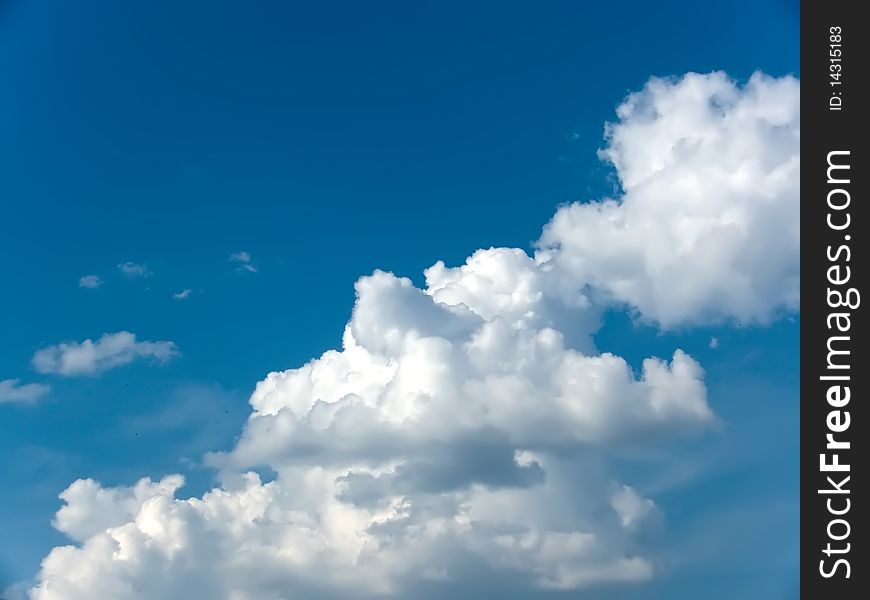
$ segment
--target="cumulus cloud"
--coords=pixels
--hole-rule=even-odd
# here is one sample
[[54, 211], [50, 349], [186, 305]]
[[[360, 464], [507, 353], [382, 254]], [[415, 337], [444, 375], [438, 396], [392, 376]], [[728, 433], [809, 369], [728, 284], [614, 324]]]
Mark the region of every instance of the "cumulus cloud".
[[33, 368], [42, 373], [53, 373], [67, 376], [94, 375], [129, 363], [137, 359], [150, 359], [158, 363], [165, 363], [179, 354], [176, 345], [170, 341], [137, 341], [135, 335], [129, 332], [105, 333], [96, 341], [87, 339], [82, 342], [65, 342], [38, 350], [32, 358]]
[[[183, 598], [250, 599], [362, 597], [502, 597], [508, 592], [536, 598], [588, 586], [642, 581], [655, 575], [657, 559], [645, 548], [643, 529], [658, 508], [616, 473], [613, 457], [703, 432], [715, 422], [699, 363], [678, 348], [665, 358], [649, 357], [636, 370], [618, 355], [597, 349], [593, 340], [605, 308], [620, 304], [665, 327], [732, 318], [770, 319], [778, 310], [796, 309], [796, 232], [797, 183], [785, 183], [797, 158], [797, 81], [756, 76], [743, 88], [716, 73], [654, 81], [619, 107], [619, 122], [608, 127], [604, 156], [615, 164], [626, 192], [620, 199], [563, 207], [545, 229], [534, 257], [519, 249], [481, 249], [456, 268], [438, 262], [425, 271], [426, 285], [419, 289], [408, 279], [380, 271], [356, 281], [356, 302], [339, 348], [296, 368], [270, 374], [257, 385], [250, 399], [252, 412], [232, 450], [208, 455], [221, 484], [199, 497], [179, 497], [180, 477], [116, 488], [81, 479], [65, 490], [55, 523], [75, 544], [56, 548], [44, 560], [31, 596], [34, 600], [90, 599], [95, 589], [112, 598]], [[753, 245], [763, 222], [784, 246], [771, 255], [764, 283]], [[708, 260], [725, 282], [697, 269]], [[240, 253], [231, 261], [250, 265], [250, 255]], [[685, 278], [673, 279], [685, 262]], [[670, 285], [674, 302], [664, 302]]]
[[118, 264], [117, 267], [124, 276], [130, 278], [142, 278], [151, 276], [152, 272], [144, 265], [128, 261], [123, 263]]
[[191, 289], [184, 289], [172, 295], [173, 299], [182, 300], [187, 299], [191, 295], [192, 291]]
[[86, 275], [81, 277], [80, 277], [78, 285], [83, 288], [88, 288], [93, 289], [97, 288], [101, 286], [103, 282], [99, 276], [95, 275]]
[[21, 384], [19, 379], [9, 379], [0, 381], [0, 404], [7, 403], [21, 403], [25, 404], [34, 402], [47, 395], [50, 391], [50, 386], [43, 384], [34, 383], [28, 384]]
[[256, 273], [257, 271], [256, 267], [252, 263], [252, 259], [250, 254], [244, 250], [230, 255], [229, 260], [232, 263], [236, 264], [236, 269], [240, 271], [244, 271]]
[[628, 97], [618, 110], [619, 121], [606, 127], [607, 146], [599, 154], [615, 167], [624, 193], [620, 197], [562, 207], [544, 229], [536, 259], [576, 283], [583, 283], [615, 302], [629, 305], [645, 319], [670, 327], [730, 320], [768, 322], [780, 311], [797, 311], [800, 297], [799, 262], [799, 130], [800, 116], [799, 81], [790, 77], [776, 79], [757, 73], [742, 87], [721, 72], [707, 75], [690, 74], [678, 80], [652, 79], [643, 90]]
[[53, 527], [77, 541], [85, 541], [90, 537], [109, 528], [121, 525], [137, 514], [146, 501], [155, 497], [170, 496], [181, 487], [184, 479], [176, 474], [156, 483], [145, 477], [132, 487], [103, 488], [92, 479], [78, 480], [61, 493], [60, 497], [66, 505], [58, 511], [53, 522]]
[[[626, 443], [643, 444], [703, 429], [713, 422], [699, 365], [678, 349], [669, 360], [648, 359], [637, 376], [622, 358], [609, 354], [586, 354], [565, 346], [561, 333], [547, 326], [548, 315], [515, 317], [515, 304], [501, 303], [485, 317], [472, 309], [475, 298], [457, 291], [452, 305], [436, 301], [433, 289], [418, 290], [406, 279], [379, 272], [356, 283], [358, 298], [340, 351], [331, 351], [297, 369], [269, 374], [250, 397], [253, 411], [234, 450], [209, 457], [222, 472], [223, 484], [199, 498], [177, 498], [178, 478], [157, 486], [141, 481], [137, 488], [106, 488], [87, 480], [78, 481], [61, 495], [65, 503], [54, 524], [77, 544], [55, 549], [45, 560], [33, 598], [84, 598], [97, 586], [118, 598], [182, 598], [194, 591], [215, 598], [281, 598], [292, 592], [306, 598], [383, 594], [403, 596], [421, 573], [431, 585], [462, 586], [482, 572], [466, 570], [474, 562], [493, 573], [518, 574], [531, 593], [648, 579], [654, 571], [653, 560], [635, 551], [621, 511], [610, 504], [611, 475], [599, 456]], [[476, 278], [473, 266], [455, 281], [458, 290], [474, 287], [464, 277]], [[266, 483], [250, 468], [268, 467], [276, 478]]]

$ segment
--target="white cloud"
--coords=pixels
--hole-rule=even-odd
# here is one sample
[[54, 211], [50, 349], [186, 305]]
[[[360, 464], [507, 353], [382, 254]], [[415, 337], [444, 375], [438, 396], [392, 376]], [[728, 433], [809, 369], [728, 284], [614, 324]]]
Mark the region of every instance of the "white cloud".
[[100, 287], [103, 283], [102, 279], [96, 275], [87, 275], [80, 277], [78, 285], [83, 288], [87, 288], [94, 289]]
[[95, 375], [107, 370], [127, 364], [137, 359], [149, 359], [162, 364], [179, 354], [175, 344], [170, 341], [137, 341], [135, 335], [129, 332], [122, 332], [104, 334], [96, 341], [87, 339], [82, 342], [65, 342], [38, 350], [33, 356], [32, 363], [35, 369], [42, 373], [54, 373], [67, 376], [86, 375]]
[[144, 265], [128, 261], [123, 263], [118, 264], [117, 267], [123, 275], [129, 278], [149, 277], [153, 273]]
[[20, 379], [9, 379], [0, 381], [0, 404], [7, 403], [20, 403], [25, 404], [34, 402], [47, 395], [50, 391], [50, 386], [43, 384], [34, 383], [28, 384], [20, 384]]
[[91, 479], [79, 479], [59, 495], [66, 504], [56, 514], [53, 525], [59, 531], [66, 534], [73, 540], [84, 542], [90, 537], [112, 527], [120, 526], [136, 515], [146, 501], [160, 497], [171, 497], [183, 484], [183, 477], [174, 474], [157, 483], [145, 478], [132, 487], [102, 488], [99, 483]]
[[536, 258], [567, 278], [637, 310], [643, 318], [670, 327], [728, 320], [768, 322], [781, 310], [793, 311], [799, 308], [799, 164], [800, 82], [790, 77], [775, 79], [756, 73], [743, 88], [721, 73], [706, 75], [690, 74], [678, 80], [653, 79], [642, 91], [632, 95], [618, 108], [619, 121], [606, 127], [607, 144], [600, 155], [614, 165], [623, 189], [622, 197], [562, 207], [545, 228]]
[[173, 299], [179, 300], [183, 300], [188, 298], [191, 295], [192, 291], [191, 289], [184, 289], [172, 295]]
[[[340, 347], [298, 368], [268, 374], [251, 395], [252, 413], [233, 449], [207, 457], [219, 471], [221, 484], [200, 497], [177, 498], [178, 477], [113, 489], [81, 479], [65, 491], [55, 525], [77, 544], [55, 548], [44, 561], [31, 597], [35, 600], [89, 599], [96, 588], [112, 599], [209, 597], [225, 600], [391, 596], [458, 597], [464, 588], [472, 597], [501, 597], [507, 591], [540, 598], [553, 591], [644, 580], [655, 575], [656, 564], [642, 533], [656, 505], [614, 474], [613, 457], [707, 430], [714, 422], [699, 363], [677, 348], [668, 359], [647, 358], [637, 373], [622, 357], [596, 349], [592, 340], [605, 307], [619, 301], [665, 327], [733, 317], [767, 319], [780, 307], [798, 308], [788, 289], [797, 252], [790, 209], [797, 208], [779, 174], [789, 175], [798, 150], [793, 120], [797, 82], [757, 77], [744, 89], [717, 74], [667, 82], [656, 80], [620, 108], [620, 123], [609, 128], [607, 156], [616, 164], [627, 194], [618, 202], [563, 207], [546, 229], [535, 258], [518, 249], [480, 249], [455, 269], [438, 262], [426, 271], [426, 287], [418, 290], [410, 280], [379, 271], [356, 282], [357, 299]], [[766, 272], [776, 283], [762, 283], [753, 244], [762, 222], [769, 237], [783, 242]], [[742, 187], [726, 176], [729, 169], [747, 169], [755, 184]], [[703, 261], [690, 253], [699, 251], [726, 281], [696, 272]], [[743, 286], [729, 290], [729, 304], [717, 296], [743, 272]], [[688, 278], [673, 280], [675, 270], [685, 262]], [[275, 477], [267, 483], [253, 471], [260, 467]], [[231, 261], [250, 265], [250, 256], [239, 252]], [[663, 303], [667, 286], [673, 286], [674, 304]]]
[[636, 526], [654, 512], [656, 507], [653, 501], [642, 497], [630, 486], [626, 485], [622, 485], [611, 497], [611, 505], [619, 516], [622, 526], [628, 528]]
[[[433, 290], [418, 290], [408, 281], [380, 271], [357, 282], [358, 299], [340, 351], [330, 351], [301, 368], [268, 375], [251, 396], [253, 412], [234, 450], [209, 459], [222, 470], [223, 485], [200, 498], [174, 498], [174, 486], [142, 487], [147, 499], [126, 488], [106, 488], [81, 480], [67, 491], [55, 524], [78, 544], [55, 549], [44, 561], [34, 599], [84, 598], [98, 585], [116, 598], [183, 598], [195, 588], [213, 598], [281, 598], [295, 590], [326, 586], [330, 596], [388, 593], [402, 597], [422, 571], [439, 574], [429, 582], [461, 586], [469, 583], [468, 563], [477, 561], [482, 569], [519, 576], [538, 592], [646, 579], [653, 573], [653, 561], [632, 549], [631, 531], [610, 503], [611, 480], [604, 461], [583, 456], [583, 447], [603, 456], [629, 439], [634, 445], [701, 430], [713, 422], [698, 364], [678, 350], [669, 363], [650, 358], [637, 378], [623, 359], [609, 354], [585, 354], [567, 347], [542, 308], [540, 318], [518, 317], [513, 302], [486, 304], [488, 319], [463, 304], [452, 306], [435, 301]], [[268, 465], [278, 476], [266, 484], [249, 468]], [[457, 280], [457, 289], [470, 289], [471, 283]]]
[[719, 342], [718, 338], [714, 337], [711, 337], [708, 345], [710, 349], [717, 349], [719, 346]]
[[252, 261], [251, 255], [245, 251], [241, 251], [230, 255], [229, 261], [236, 264], [237, 270], [251, 272], [255, 273], [257, 270], [251, 261]]

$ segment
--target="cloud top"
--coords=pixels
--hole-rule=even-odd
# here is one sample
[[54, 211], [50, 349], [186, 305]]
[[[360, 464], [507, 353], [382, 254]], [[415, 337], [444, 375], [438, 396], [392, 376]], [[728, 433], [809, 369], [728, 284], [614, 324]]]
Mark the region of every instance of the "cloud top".
[[691, 73], [679, 79], [652, 79], [642, 91], [630, 95], [618, 108], [619, 121], [606, 126], [607, 145], [599, 154], [615, 167], [623, 192], [620, 197], [561, 207], [545, 228], [535, 258], [575, 283], [582, 284], [618, 304], [628, 305], [645, 319], [667, 328], [726, 321], [769, 322], [781, 311], [798, 311], [800, 298], [799, 257], [800, 236], [799, 187], [800, 96], [798, 80], [791, 77], [773, 78], [757, 73], [742, 87], [722, 73], [703, 75]]

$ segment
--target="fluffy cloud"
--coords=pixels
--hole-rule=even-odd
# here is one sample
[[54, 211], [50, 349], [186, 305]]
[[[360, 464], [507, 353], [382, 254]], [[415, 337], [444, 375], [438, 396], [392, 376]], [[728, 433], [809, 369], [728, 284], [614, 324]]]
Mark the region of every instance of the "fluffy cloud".
[[118, 264], [117, 267], [122, 274], [127, 277], [130, 278], [149, 277], [152, 273], [145, 265], [139, 264], [129, 261]]
[[[719, 73], [671, 81], [655, 80], [619, 108], [620, 122], [607, 128], [608, 145], [602, 154], [615, 164], [626, 193], [621, 199], [562, 208], [546, 228], [534, 258], [519, 249], [492, 248], [478, 251], [456, 268], [439, 262], [425, 271], [426, 286], [419, 290], [410, 280], [379, 271], [356, 282], [356, 302], [339, 350], [332, 350], [298, 368], [268, 374], [251, 395], [252, 413], [233, 449], [207, 458], [218, 470], [221, 484], [200, 497], [179, 498], [179, 476], [115, 489], [80, 479], [66, 490], [54, 525], [76, 543], [54, 549], [45, 559], [30, 598], [36, 600], [90, 599], [96, 589], [112, 599], [208, 597], [227, 600], [393, 596], [413, 597], [503, 597], [507, 592], [535, 597], [595, 585], [642, 581], [654, 575], [657, 563], [644, 546], [644, 529], [657, 510], [655, 503], [617, 476], [612, 458], [703, 431], [715, 422], [698, 362], [677, 348], [668, 358], [647, 358], [636, 371], [622, 357], [596, 349], [593, 340], [604, 308], [625, 303], [644, 318], [669, 326], [730, 318], [769, 319], [777, 310], [797, 307], [796, 186], [788, 180], [797, 161], [797, 81], [756, 76], [742, 89]], [[763, 223], [766, 235], [784, 244], [758, 265], [755, 246]]]
[[179, 354], [175, 344], [170, 341], [137, 341], [135, 335], [129, 332], [122, 332], [104, 334], [96, 341], [87, 339], [82, 342], [67, 342], [37, 350], [32, 359], [32, 364], [37, 371], [44, 373], [54, 373], [67, 376], [86, 375], [95, 375], [107, 370], [127, 364], [137, 359], [149, 359], [163, 364]]
[[66, 503], [64, 507], [57, 512], [53, 525], [56, 529], [68, 535], [71, 539], [83, 542], [92, 536], [106, 530], [123, 524], [132, 518], [139, 512], [146, 501], [158, 497], [171, 497], [183, 484], [183, 478], [176, 475], [155, 483], [145, 477], [132, 487], [103, 488], [91, 479], [78, 480], [68, 487], [59, 497]]
[[97, 288], [101, 286], [103, 282], [99, 276], [95, 275], [86, 275], [81, 277], [80, 277], [78, 285], [83, 288], [88, 288], [93, 289]]
[[[586, 354], [565, 346], [561, 333], [547, 326], [548, 313], [518, 318], [515, 303], [502, 302], [484, 317], [473, 310], [474, 300], [456, 291], [457, 305], [437, 302], [434, 289], [418, 290], [407, 280], [381, 271], [356, 283], [358, 299], [340, 351], [331, 351], [297, 369], [270, 374], [251, 395], [252, 414], [234, 450], [209, 457], [221, 469], [223, 484], [200, 498], [176, 499], [177, 476], [156, 484], [146, 480], [131, 488], [104, 488], [89, 480], [77, 481], [61, 495], [65, 503], [54, 524], [78, 544], [56, 549], [46, 558], [33, 599], [84, 598], [97, 586], [115, 598], [183, 598], [194, 592], [215, 598], [283, 598], [290, 591], [302, 598], [389, 594], [403, 596], [406, 585], [463, 586], [485, 571], [517, 576], [530, 593], [647, 579], [654, 570], [653, 560], [638, 553], [630, 542], [643, 511], [611, 500], [612, 479], [603, 457], [626, 443], [647, 445], [665, 437], [705, 429], [712, 421], [699, 365], [680, 350], [668, 361], [648, 359], [637, 377], [623, 359], [610, 354]], [[457, 290], [472, 289], [473, 266], [453, 280]], [[276, 475], [267, 483], [249, 469], [265, 465]]]
[[51, 391], [49, 385], [35, 383], [27, 384], [20, 384], [20, 379], [9, 379], [0, 381], [0, 404], [7, 403], [31, 403], [45, 396]]
[[790, 77], [775, 79], [756, 73], [743, 88], [722, 73], [706, 75], [690, 74], [678, 80], [652, 79], [643, 91], [631, 95], [618, 109], [619, 121], [606, 127], [607, 146], [600, 155], [615, 166], [623, 191], [622, 197], [562, 207], [545, 228], [536, 258], [572, 281], [589, 286], [613, 301], [631, 306], [645, 318], [667, 327], [726, 320], [768, 322], [778, 311], [799, 309], [799, 166], [800, 82]]

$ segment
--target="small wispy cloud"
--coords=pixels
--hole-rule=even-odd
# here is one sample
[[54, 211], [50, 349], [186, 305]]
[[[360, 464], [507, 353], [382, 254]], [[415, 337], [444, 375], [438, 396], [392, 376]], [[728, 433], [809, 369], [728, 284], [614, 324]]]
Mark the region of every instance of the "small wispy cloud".
[[43, 373], [51, 373], [68, 376], [87, 375], [96, 375], [104, 371], [127, 364], [139, 358], [150, 359], [161, 364], [165, 363], [179, 354], [176, 344], [170, 341], [137, 341], [135, 334], [125, 331], [104, 334], [97, 340], [86, 339], [82, 342], [65, 342], [38, 350], [32, 358], [32, 364], [37, 371]]
[[183, 300], [188, 298], [191, 294], [193, 290], [187, 288], [172, 295], [173, 299], [178, 300]]
[[153, 273], [144, 265], [128, 261], [123, 263], [118, 264], [117, 267], [123, 275], [129, 278], [146, 277], [150, 276]]
[[709, 342], [709, 348], [712, 349], [717, 349], [719, 345], [719, 340], [715, 337], [711, 337], [710, 341]]
[[133, 435], [156, 442], [160, 439], [172, 444], [179, 457], [200, 457], [216, 446], [234, 438], [235, 434], [248, 415], [244, 409], [247, 405], [243, 398], [216, 385], [183, 384], [151, 403], [136, 408], [144, 410], [138, 414], [128, 414], [120, 419], [119, 428]]
[[0, 404], [7, 403], [18, 403], [25, 404], [34, 402], [48, 394], [50, 391], [50, 386], [43, 384], [34, 383], [28, 384], [20, 384], [20, 379], [9, 379], [0, 381]]
[[79, 287], [84, 288], [94, 289], [100, 287], [103, 283], [102, 279], [96, 275], [85, 275], [80, 277], [78, 283]]
[[257, 269], [252, 263], [251, 255], [245, 251], [240, 251], [230, 255], [229, 260], [232, 263], [236, 264], [236, 269], [240, 271], [246, 271], [256, 273]]
[[28, 596], [29, 583], [25, 581], [21, 581], [13, 583], [4, 590], [2, 590], [1, 600], [27, 600]]
[[642, 497], [631, 486], [623, 485], [611, 496], [610, 505], [619, 516], [622, 527], [630, 528], [636, 525], [655, 511], [656, 507], [653, 501]]

